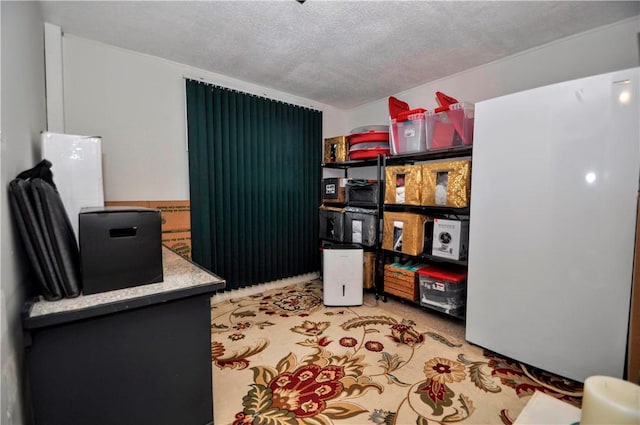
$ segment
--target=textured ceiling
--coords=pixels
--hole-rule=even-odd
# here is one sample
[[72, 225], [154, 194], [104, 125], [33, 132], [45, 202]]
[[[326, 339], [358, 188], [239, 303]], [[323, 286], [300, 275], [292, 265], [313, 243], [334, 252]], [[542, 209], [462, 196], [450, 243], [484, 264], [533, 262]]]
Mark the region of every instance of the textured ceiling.
[[62, 27], [63, 32], [160, 57], [341, 108], [347, 109], [574, 34], [640, 14], [640, 2], [587, 1], [583, 2], [483, 1], [336, 1], [308, 0], [302, 4], [294, 0], [277, 1], [213, 1], [123, 2], [103, 1], [42, 2], [42, 10], [46, 21]]

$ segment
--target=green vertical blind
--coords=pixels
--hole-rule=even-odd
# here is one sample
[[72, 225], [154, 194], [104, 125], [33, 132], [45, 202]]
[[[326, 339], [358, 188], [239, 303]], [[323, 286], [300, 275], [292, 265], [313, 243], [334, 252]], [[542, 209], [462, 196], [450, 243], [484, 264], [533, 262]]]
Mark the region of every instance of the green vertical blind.
[[191, 80], [186, 80], [186, 89], [192, 245], [192, 257], [195, 262], [224, 278], [231, 289], [317, 271], [319, 267], [317, 207], [320, 199], [322, 128], [322, 112]]

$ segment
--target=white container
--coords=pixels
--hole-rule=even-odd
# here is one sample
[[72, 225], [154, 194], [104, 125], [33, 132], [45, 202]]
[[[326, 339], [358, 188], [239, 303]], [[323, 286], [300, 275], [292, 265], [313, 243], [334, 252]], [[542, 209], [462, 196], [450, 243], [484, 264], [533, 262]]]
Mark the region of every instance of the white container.
[[469, 222], [465, 220], [463, 221], [434, 218], [434, 224], [432, 250], [432, 255], [455, 260], [461, 260], [466, 258], [468, 249], [468, 244]]
[[77, 240], [78, 242], [78, 226], [80, 209], [86, 207], [100, 207], [104, 206], [102, 163], [101, 137], [64, 134], [44, 132], [41, 135], [42, 158], [49, 160], [52, 164], [53, 181], [56, 185], [67, 214], [71, 222]]
[[323, 248], [323, 303], [327, 306], [358, 306], [363, 304], [363, 268], [364, 258], [363, 249], [356, 245], [330, 245]]

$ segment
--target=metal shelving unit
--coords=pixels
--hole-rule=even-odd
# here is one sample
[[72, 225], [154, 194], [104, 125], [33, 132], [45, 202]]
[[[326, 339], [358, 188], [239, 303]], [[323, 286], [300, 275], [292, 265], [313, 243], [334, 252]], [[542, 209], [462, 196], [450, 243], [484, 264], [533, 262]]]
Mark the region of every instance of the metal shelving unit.
[[[381, 185], [380, 209], [379, 213], [382, 220], [384, 211], [397, 212], [411, 212], [439, 218], [451, 217], [460, 218], [468, 218], [470, 213], [470, 207], [460, 208], [433, 206], [422, 206], [395, 204], [384, 204], [384, 186], [382, 176], [383, 169], [387, 166], [394, 165], [412, 164], [443, 159], [459, 159], [472, 158], [472, 146], [461, 146], [446, 149], [415, 154], [407, 154], [384, 157], [378, 171], [378, 177]], [[419, 262], [446, 264], [456, 268], [467, 268], [467, 260], [454, 260], [427, 254], [415, 256], [388, 250], [382, 248], [382, 231], [379, 235], [376, 281], [377, 288], [383, 288], [380, 292], [382, 299], [386, 302], [386, 294], [384, 290], [384, 267], [388, 258], [393, 257], [406, 260], [413, 259]], [[423, 307], [431, 309], [458, 319], [464, 319], [464, 316], [444, 312], [434, 307], [417, 302]], [[406, 301], [412, 301], [401, 298]]]
[[[376, 300], [379, 296], [381, 282], [379, 273], [377, 269], [378, 265], [378, 260], [381, 256], [381, 241], [379, 238], [381, 233], [380, 228], [380, 223], [382, 216], [384, 198], [383, 195], [384, 186], [383, 185], [382, 174], [384, 159], [383, 155], [379, 155], [375, 158], [363, 160], [355, 160], [340, 162], [324, 162], [320, 165], [323, 168], [344, 170], [344, 177], [348, 177], [348, 170], [352, 168], [372, 167], [376, 167], [376, 180], [378, 183], [378, 205], [372, 204], [370, 209], [376, 209], [375, 231], [378, 238], [377, 242], [375, 246], [370, 246], [362, 245], [364, 252], [375, 252], [376, 256], [374, 274], [374, 289], [376, 296]], [[336, 243], [341, 243], [328, 239], [320, 238], [321, 241]]]
[[[389, 156], [379, 156], [373, 159], [326, 163], [320, 164], [324, 168], [345, 170], [344, 176], [348, 177], [348, 170], [352, 168], [369, 167], [376, 167], [376, 179], [379, 185], [378, 204], [371, 207], [377, 209], [376, 231], [377, 235], [377, 243], [375, 247], [362, 246], [367, 251], [376, 253], [376, 260], [374, 278], [374, 287], [376, 299], [382, 298], [383, 302], [387, 302], [387, 295], [384, 291], [384, 266], [387, 259], [393, 256], [406, 259], [411, 258], [423, 262], [445, 264], [463, 268], [467, 267], [467, 260], [453, 260], [441, 257], [425, 254], [418, 256], [413, 256], [383, 249], [382, 244], [383, 233], [381, 226], [384, 211], [407, 212], [419, 213], [433, 217], [454, 217], [469, 218], [469, 208], [457, 208], [433, 206], [420, 206], [393, 204], [384, 204], [384, 193], [385, 187], [383, 174], [385, 167], [389, 165], [412, 164], [429, 161], [445, 159], [464, 159], [472, 156], [472, 146], [463, 146], [447, 149], [420, 153]], [[462, 318], [462, 317], [450, 314], [453, 317]], [[426, 308], [430, 306], [419, 304]]]

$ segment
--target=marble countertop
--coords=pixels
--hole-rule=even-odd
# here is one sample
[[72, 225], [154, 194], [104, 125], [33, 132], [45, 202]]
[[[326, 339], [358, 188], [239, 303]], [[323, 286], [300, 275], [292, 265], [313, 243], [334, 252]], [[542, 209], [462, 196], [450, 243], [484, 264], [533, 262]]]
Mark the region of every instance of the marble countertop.
[[41, 298], [33, 303], [24, 314], [23, 320], [27, 322], [46, 316], [90, 310], [94, 310], [109, 306], [112, 312], [115, 306], [121, 306], [120, 309], [130, 308], [129, 304], [138, 305], [150, 304], [146, 300], [153, 298], [163, 302], [168, 298], [176, 298], [176, 293], [202, 293], [209, 289], [212, 291], [224, 288], [225, 281], [221, 278], [184, 258], [164, 246], [162, 247], [164, 281], [161, 282], [120, 289], [112, 291], [64, 299], [56, 301], [47, 301]]

